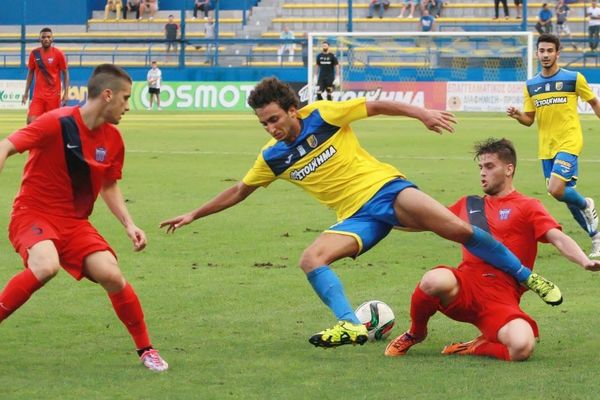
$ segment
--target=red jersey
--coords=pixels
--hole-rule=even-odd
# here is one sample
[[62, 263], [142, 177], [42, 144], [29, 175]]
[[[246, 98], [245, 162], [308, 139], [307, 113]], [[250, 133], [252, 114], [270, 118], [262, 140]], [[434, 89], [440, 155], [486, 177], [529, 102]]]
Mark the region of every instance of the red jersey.
[[35, 81], [33, 97], [48, 97], [61, 95], [61, 81], [60, 72], [67, 70], [67, 64], [64, 52], [52, 46], [47, 51], [42, 47], [34, 49], [30, 54], [28, 64], [28, 69], [35, 72]]
[[13, 205], [13, 211], [30, 208], [53, 215], [76, 218], [86, 218], [91, 214], [94, 203], [104, 182], [110, 182], [121, 178], [124, 159], [124, 144], [120, 133], [114, 125], [106, 123], [91, 131], [87, 128], [82, 119], [79, 106], [56, 109], [43, 115], [22, 129], [11, 134], [8, 138], [20, 153], [29, 150], [29, 156], [25, 166], [21, 187]]
[[[515, 191], [504, 197], [496, 197], [484, 196], [484, 209], [491, 235], [502, 243], [518, 257], [524, 266], [533, 269], [537, 251], [537, 242], [546, 242], [545, 235], [548, 231], [554, 228], [561, 229], [557, 221], [548, 213], [539, 200], [525, 196]], [[469, 269], [474, 268], [480, 270], [482, 274], [492, 274], [497, 276], [513, 287], [519, 288], [517, 282], [509, 275], [488, 264], [468, 251], [463, 247], [463, 259], [458, 269]], [[474, 210], [468, 210], [465, 196], [449, 207], [451, 211], [465, 221], [469, 222], [469, 212]]]

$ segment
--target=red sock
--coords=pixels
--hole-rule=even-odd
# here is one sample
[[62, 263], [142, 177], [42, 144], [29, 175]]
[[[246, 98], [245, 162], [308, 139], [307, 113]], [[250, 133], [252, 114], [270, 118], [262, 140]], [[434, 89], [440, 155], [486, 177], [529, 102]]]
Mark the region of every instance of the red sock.
[[137, 349], [141, 349], [151, 347], [151, 345], [144, 319], [144, 315], [138, 298], [131, 284], [127, 283], [121, 292], [108, 294], [114, 309], [118, 317], [124, 324], [131, 335], [135, 343]]
[[427, 333], [427, 325], [430, 318], [437, 312], [440, 301], [437, 297], [431, 296], [426, 293], [417, 285], [412, 295], [410, 311], [411, 321], [410, 333], [417, 337], [424, 337]]
[[9, 316], [28, 300], [35, 291], [42, 287], [42, 285], [31, 271], [31, 270], [27, 268], [14, 276], [6, 285], [0, 294], [0, 322], [7, 318]]
[[502, 360], [510, 361], [510, 355], [508, 349], [504, 344], [497, 342], [491, 342], [487, 340], [474, 349], [472, 354], [474, 355], [491, 357]]

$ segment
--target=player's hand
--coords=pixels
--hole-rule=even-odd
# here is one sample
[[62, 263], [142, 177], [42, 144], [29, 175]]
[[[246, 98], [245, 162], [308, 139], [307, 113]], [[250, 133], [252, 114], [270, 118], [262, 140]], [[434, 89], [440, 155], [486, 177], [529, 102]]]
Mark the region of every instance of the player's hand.
[[597, 272], [595, 271], [600, 271], [600, 260], [590, 259], [588, 263], [586, 263], [583, 267], [587, 270]]
[[517, 108], [513, 106], [509, 106], [506, 111], [507, 116], [518, 120], [521, 116], [521, 111]]
[[333, 85], [336, 87], [338, 87], [340, 83], [339, 77], [336, 77], [333, 81]]
[[161, 222], [159, 228], [167, 227], [166, 233], [174, 233], [176, 229], [191, 223], [195, 219], [189, 214], [185, 214], [178, 216]]
[[433, 110], [425, 109], [425, 115], [421, 119], [422, 123], [430, 130], [434, 131], [441, 134], [444, 130], [453, 133], [455, 128], [452, 126], [458, 122], [454, 114], [446, 111]]
[[143, 230], [134, 225], [133, 225], [126, 228], [126, 231], [134, 246], [134, 251], [138, 252], [142, 250], [146, 247], [147, 243], [146, 235]]
[[27, 103], [28, 99], [28, 93], [25, 93], [22, 97], [22, 105], [25, 105]]

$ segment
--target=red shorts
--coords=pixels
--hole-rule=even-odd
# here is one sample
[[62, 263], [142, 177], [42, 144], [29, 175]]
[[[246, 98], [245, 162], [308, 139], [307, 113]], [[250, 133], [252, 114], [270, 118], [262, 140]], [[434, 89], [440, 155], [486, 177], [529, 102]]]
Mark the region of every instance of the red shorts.
[[490, 273], [483, 273], [477, 270], [459, 269], [444, 266], [440, 266], [436, 268], [445, 268], [451, 271], [459, 282], [460, 289], [456, 299], [446, 307], [440, 306], [440, 311], [453, 320], [470, 323], [476, 326], [488, 340], [498, 342], [497, 333], [503, 326], [512, 320], [520, 318], [525, 320], [531, 325], [535, 338], [539, 336], [538, 326], [535, 321], [520, 308], [519, 304], [520, 296], [514, 287], [507, 286], [505, 282]]
[[35, 94], [29, 106], [28, 116], [38, 117], [49, 111], [60, 108], [61, 104], [61, 97], [59, 96], [46, 97]]
[[9, 238], [15, 249], [21, 256], [27, 268], [28, 249], [38, 242], [45, 240], [52, 240], [58, 252], [60, 265], [76, 279], [80, 280], [84, 277], [83, 270], [84, 259], [89, 255], [96, 252], [108, 250], [116, 257], [115, 253], [105, 240], [90, 223], [87, 219], [81, 219], [52, 216], [28, 209], [13, 211], [9, 227]]

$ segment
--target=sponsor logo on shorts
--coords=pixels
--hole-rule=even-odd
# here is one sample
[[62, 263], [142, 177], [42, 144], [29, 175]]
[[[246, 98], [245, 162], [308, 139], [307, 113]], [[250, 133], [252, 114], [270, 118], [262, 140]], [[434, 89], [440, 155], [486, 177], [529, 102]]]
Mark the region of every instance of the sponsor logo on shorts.
[[31, 228], [31, 229], [35, 235], [42, 235], [43, 231], [44, 230], [36, 225], [33, 225]]

